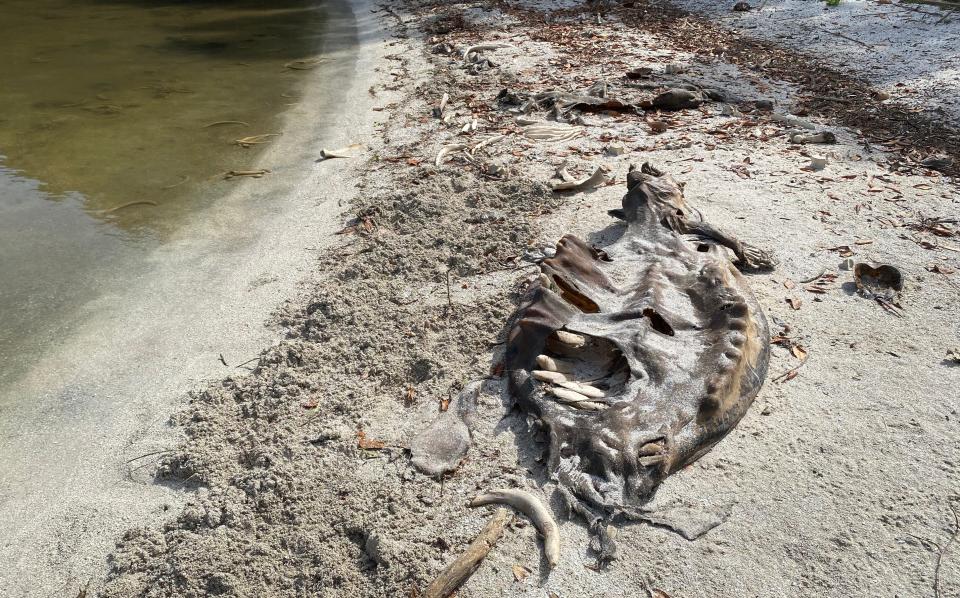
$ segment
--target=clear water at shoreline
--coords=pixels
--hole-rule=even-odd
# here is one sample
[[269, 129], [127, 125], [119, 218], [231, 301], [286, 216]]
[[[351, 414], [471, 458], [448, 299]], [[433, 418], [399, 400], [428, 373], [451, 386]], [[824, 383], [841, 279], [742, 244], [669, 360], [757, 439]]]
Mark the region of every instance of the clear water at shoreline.
[[269, 3], [247, 1], [213, 2], [122, 0], [0, 0], [0, 129], [0, 386], [21, 374], [40, 350], [64, 337], [99, 297], [115, 296], [138, 283], [147, 253], [170, 237], [190, 215], [224, 197], [244, 180], [222, 178], [225, 171], [253, 169], [263, 148], [281, 132], [283, 111], [297, 101], [299, 86], [315, 66], [325, 14], [315, 2], [287, 0]]

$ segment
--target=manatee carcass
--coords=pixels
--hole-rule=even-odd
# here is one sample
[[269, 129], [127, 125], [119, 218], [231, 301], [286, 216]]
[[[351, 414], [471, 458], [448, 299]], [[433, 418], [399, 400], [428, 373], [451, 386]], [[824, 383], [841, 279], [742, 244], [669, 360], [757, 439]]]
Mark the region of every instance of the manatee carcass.
[[765, 317], [739, 269], [772, 268], [770, 255], [710, 225], [684, 201], [681, 184], [645, 163], [641, 169], [631, 167], [621, 209], [609, 212], [626, 223], [619, 240], [601, 250], [570, 234], [560, 240], [554, 257], [542, 261], [540, 280], [534, 283], [527, 302], [520, 307], [510, 332], [505, 358], [510, 390], [520, 407], [540, 421], [549, 434], [548, 473], [577, 511], [599, 521], [637, 512], [666, 477], [698, 459], [735, 427], [750, 407], [767, 373], [770, 335]]

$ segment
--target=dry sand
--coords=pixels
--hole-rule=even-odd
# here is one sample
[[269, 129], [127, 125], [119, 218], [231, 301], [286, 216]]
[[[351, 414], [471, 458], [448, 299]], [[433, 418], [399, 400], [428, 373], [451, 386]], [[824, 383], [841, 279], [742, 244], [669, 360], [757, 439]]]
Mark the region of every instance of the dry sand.
[[[276, 316], [287, 337], [263, 353], [251, 374], [226, 378], [192, 393], [174, 418], [186, 441], [157, 469], [160, 482], [194, 489], [183, 510], [162, 524], [133, 527], [117, 542], [103, 596], [414, 596], [471, 541], [491, 513], [466, 507], [467, 498], [485, 487], [523, 486], [552, 505], [561, 522], [562, 552], [559, 566], [548, 574], [534, 528], [519, 516], [459, 596], [960, 596], [960, 555], [955, 544], [960, 438], [957, 432], [959, 369], [944, 358], [958, 340], [960, 240], [908, 226], [928, 216], [957, 217], [955, 182], [911, 162], [891, 161], [885, 149], [827, 120], [814, 125], [836, 133], [836, 146], [800, 146], [787, 142], [785, 127], [750, 106], [753, 100], [776, 100], [778, 111], [790, 109], [800, 90], [716, 59], [682, 54], [614, 10], [599, 17], [587, 8], [545, 12], [529, 1], [522, 6], [463, 3], [392, 5], [373, 14], [360, 2], [356, 13], [389, 27], [387, 81], [369, 89], [380, 125], [371, 158], [356, 164], [356, 185], [337, 247], [323, 253], [315, 275]], [[774, 349], [769, 377], [749, 414], [731, 434], [696, 464], [665, 481], [653, 504], [663, 513], [687, 519], [715, 518], [722, 523], [699, 540], [689, 541], [667, 530], [632, 523], [619, 526], [621, 558], [598, 572], [583, 523], [564, 517], [542, 462], [544, 448], [523, 414], [511, 409], [496, 373], [507, 322], [536, 270], [534, 260], [568, 232], [602, 246], [619, 232], [605, 211], [619, 205], [628, 164], [647, 160], [686, 183], [685, 196], [711, 221], [774, 253], [782, 264], [772, 273], [749, 278], [780, 342]], [[625, 70], [650, 65], [654, 85], [681, 79], [720, 90], [745, 114], [724, 117], [720, 103], [648, 118], [664, 121], [668, 130], [656, 135], [642, 114], [584, 114], [580, 138], [554, 143], [525, 139], [498, 91], [584, 90], [605, 77], [611, 95], [636, 101], [655, 91], [626, 85]], [[411, 438], [437, 416], [443, 402], [472, 380], [485, 380], [472, 447], [458, 470], [440, 481], [414, 471], [407, 450]], [[845, 247], [859, 260], [894, 263], [906, 275], [902, 319], [855, 293], [850, 273], [838, 268]], [[580, 175], [606, 164], [616, 183], [585, 193], [553, 194], [547, 185], [564, 160]], [[496, 64], [477, 69], [441, 44], [460, 49], [479, 42], [502, 41], [512, 46], [483, 53]], [[504, 134], [471, 157], [460, 151], [437, 168], [433, 161], [444, 145], [476, 142]], [[838, 274], [821, 294], [801, 282], [822, 272]], [[811, 154], [828, 156], [826, 170], [805, 172]], [[449, 92], [448, 123], [430, 113]], [[682, 75], [664, 74], [667, 63], [687, 66]], [[476, 131], [461, 132], [476, 117]]]

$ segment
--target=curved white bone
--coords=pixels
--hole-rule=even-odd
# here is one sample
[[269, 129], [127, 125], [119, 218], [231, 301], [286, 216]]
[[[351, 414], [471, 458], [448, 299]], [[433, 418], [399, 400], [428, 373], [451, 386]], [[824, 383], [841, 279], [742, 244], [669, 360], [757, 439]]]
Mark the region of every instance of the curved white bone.
[[544, 551], [549, 567], [553, 568], [558, 564], [560, 556], [560, 540], [559, 529], [551, 513], [538, 498], [526, 491], [514, 489], [498, 489], [477, 496], [470, 502], [469, 507], [476, 507], [491, 504], [505, 504], [514, 508], [527, 516], [542, 535], [544, 542]]
[[491, 43], [483, 43], [468, 47], [463, 54], [464, 64], [469, 63], [469, 58], [471, 53], [504, 48], [513, 48], [514, 46], [510, 44], [497, 42]]

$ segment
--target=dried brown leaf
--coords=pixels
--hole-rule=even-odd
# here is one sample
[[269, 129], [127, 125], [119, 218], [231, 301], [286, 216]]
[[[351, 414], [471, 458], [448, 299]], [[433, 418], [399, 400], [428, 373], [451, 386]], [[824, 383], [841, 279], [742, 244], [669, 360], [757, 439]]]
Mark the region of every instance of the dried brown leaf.
[[358, 447], [363, 450], [381, 450], [386, 446], [383, 441], [368, 439], [365, 432], [362, 429], [357, 431]]
[[522, 582], [530, 574], [530, 570], [520, 565], [513, 565], [512, 569], [514, 577], [517, 582]]

